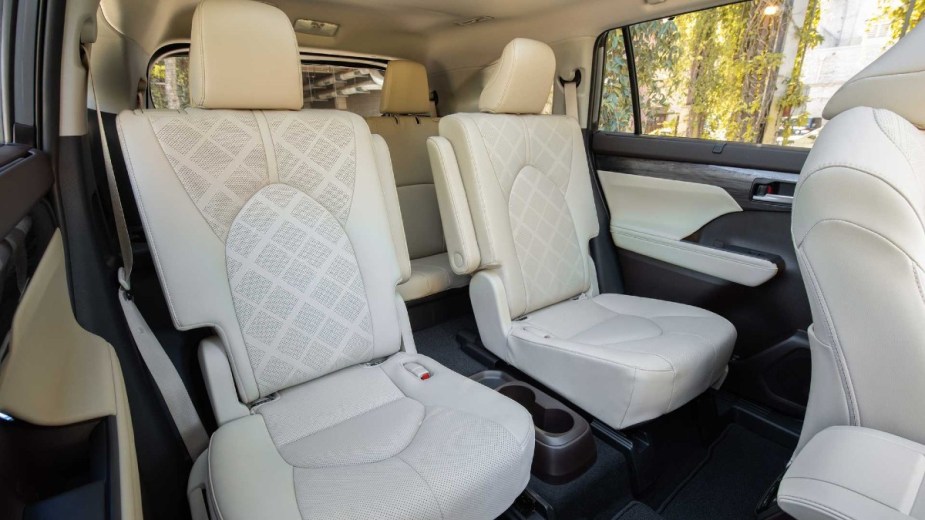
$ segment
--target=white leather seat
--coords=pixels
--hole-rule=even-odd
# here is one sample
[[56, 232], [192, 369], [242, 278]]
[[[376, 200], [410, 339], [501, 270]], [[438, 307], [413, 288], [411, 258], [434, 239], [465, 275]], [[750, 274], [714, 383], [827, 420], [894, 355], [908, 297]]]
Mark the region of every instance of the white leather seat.
[[[190, 76], [194, 109], [122, 112], [117, 119], [130, 179], [174, 324], [180, 329], [213, 327], [224, 345], [240, 403], [251, 404], [250, 413], [225, 422], [212, 437], [208, 455], [208, 494], [214, 514], [225, 520], [263, 518], [492, 518], [502, 513], [527, 485], [534, 443], [532, 419], [520, 405], [415, 353], [406, 308], [395, 287], [408, 276], [408, 261], [396, 212], [387, 209], [398, 204], [387, 149], [358, 115], [334, 110], [302, 110], [302, 78], [298, 47], [289, 18], [273, 6], [246, 0], [207, 0], [198, 6], [193, 17]], [[423, 381], [405, 367], [415, 362], [432, 373]]]
[[595, 270], [588, 253], [589, 240], [599, 232], [582, 138], [577, 122], [565, 116], [540, 115], [552, 84], [556, 58], [548, 45], [532, 40], [516, 39], [507, 46], [480, 98], [481, 114], [453, 114], [440, 120], [440, 137], [428, 141], [449, 252], [458, 273], [475, 272], [469, 288], [481, 337], [487, 348], [618, 430], [659, 416], [684, 405], [723, 377], [737, 335], [731, 323], [713, 313], [684, 305], [615, 294], [597, 295]]
[[828, 426], [842, 425], [867, 427], [903, 437], [920, 444], [925, 443], [925, 406], [919, 396], [925, 394], [925, 290], [925, 82], [925, 25], [920, 25], [864, 70], [843, 85], [826, 106], [823, 115], [830, 120], [822, 130], [809, 155], [796, 189], [793, 212], [793, 236], [814, 319], [809, 333], [813, 366], [810, 395], [800, 445]]
[[419, 63], [403, 60], [393, 60], [387, 65], [380, 103], [381, 117], [366, 118], [371, 130], [385, 139], [392, 156], [398, 195], [411, 264], [410, 279], [398, 287], [399, 292], [407, 302], [468, 285], [469, 276], [454, 273], [450, 266], [443, 235], [433, 178], [426, 149], [426, 138], [438, 135], [438, 118], [429, 116], [430, 109], [429, 92], [426, 69]]

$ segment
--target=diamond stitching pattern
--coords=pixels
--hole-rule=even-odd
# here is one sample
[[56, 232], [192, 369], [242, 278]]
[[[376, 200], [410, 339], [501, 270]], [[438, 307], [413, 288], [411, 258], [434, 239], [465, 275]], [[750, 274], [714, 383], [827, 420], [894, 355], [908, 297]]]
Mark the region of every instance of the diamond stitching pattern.
[[524, 125], [517, 116], [493, 115], [476, 119], [478, 128], [482, 137], [495, 173], [504, 193], [508, 196], [516, 176], [527, 160], [527, 144]]
[[291, 185], [308, 194], [337, 218], [342, 226], [349, 215], [355, 184], [356, 160], [356, 148], [353, 128], [341, 118], [328, 115], [317, 115], [307, 112], [266, 112], [277, 160], [280, 181]]
[[149, 120], [164, 153], [190, 197], [217, 236], [225, 241], [232, 221], [251, 195], [269, 182], [265, 152], [254, 115], [250, 112], [212, 110], [208, 111], [170, 112], [151, 112]]
[[555, 184], [536, 168], [528, 166], [518, 176], [512, 188], [509, 210], [515, 247], [524, 277], [528, 309], [540, 308], [557, 302], [571, 295], [574, 287], [580, 287], [584, 282], [581, 253], [575, 228], [565, 199]]
[[310, 380], [330, 372], [368, 360], [373, 350], [371, 323], [365, 290], [355, 256], [348, 237], [333, 215], [317, 201], [287, 185], [271, 184], [261, 190], [246, 204], [232, 225], [227, 242], [228, 272], [234, 304], [242, 329], [246, 347], [261, 395]]

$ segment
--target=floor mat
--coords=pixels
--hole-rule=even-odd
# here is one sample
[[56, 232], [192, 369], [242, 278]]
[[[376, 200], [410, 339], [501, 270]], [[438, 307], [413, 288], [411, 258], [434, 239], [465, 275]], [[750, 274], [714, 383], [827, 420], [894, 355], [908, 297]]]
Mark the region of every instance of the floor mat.
[[448, 368], [467, 377], [475, 373], [489, 368], [467, 354], [461, 349], [459, 344], [456, 340], [457, 333], [463, 330], [478, 330], [473, 316], [464, 316], [424, 329], [414, 332], [415, 343], [419, 353], [434, 359]]
[[656, 512], [648, 506], [640, 502], [633, 501], [621, 510], [612, 520], [662, 520], [662, 517]]
[[737, 425], [729, 425], [713, 445], [706, 459], [668, 499], [659, 512], [667, 520], [739, 520], [755, 517], [755, 509], [763, 494], [784, 469], [792, 451]]

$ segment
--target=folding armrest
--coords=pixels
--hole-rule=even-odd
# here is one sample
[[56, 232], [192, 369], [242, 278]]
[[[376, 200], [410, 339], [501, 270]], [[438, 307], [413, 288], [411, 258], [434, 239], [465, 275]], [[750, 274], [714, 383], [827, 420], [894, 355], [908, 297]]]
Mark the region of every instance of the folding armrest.
[[407, 282], [411, 275], [410, 258], [402, 218], [389, 148], [384, 138], [379, 135], [371, 135], [376, 166], [378, 171], [382, 191], [388, 216], [389, 226], [398, 262], [400, 273], [399, 284]]
[[478, 269], [481, 259], [469, 206], [453, 147], [447, 139], [442, 137], [428, 137], [427, 144], [446, 244], [452, 270], [459, 275], [470, 274]]

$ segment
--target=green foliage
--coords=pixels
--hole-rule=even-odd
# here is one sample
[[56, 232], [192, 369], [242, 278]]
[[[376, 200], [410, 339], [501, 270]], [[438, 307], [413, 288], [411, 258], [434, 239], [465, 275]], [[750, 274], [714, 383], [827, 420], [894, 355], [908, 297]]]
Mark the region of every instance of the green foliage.
[[[791, 116], [795, 109], [805, 104], [807, 99], [802, 80], [802, 70], [807, 50], [818, 45], [824, 40], [817, 30], [821, 15], [821, 0], [809, 0], [803, 24], [799, 30], [797, 52], [792, 70], [786, 84], [784, 92], [778, 104], [780, 113], [784, 116]], [[805, 125], [806, 113], [785, 125], [781, 131], [782, 145], [788, 145], [794, 123], [800, 126]]]
[[[777, 76], [783, 60], [781, 49], [786, 28], [784, 21], [790, 19], [789, 4], [781, 5], [779, 0], [753, 0], [635, 25], [631, 29], [638, 83], [643, 133], [748, 142], [761, 142], [776, 89]], [[632, 116], [620, 115], [631, 111], [628, 88], [616, 76], [626, 69], [621, 37], [613, 34], [608, 38], [606, 75], [602, 108], [609, 117], [601, 119], [603, 128], [625, 130], [625, 126], [618, 126]], [[805, 24], [799, 36], [801, 53], [819, 44], [820, 38], [814, 29], [818, 23], [819, 0], [809, 0], [816, 5], [811, 23]], [[787, 84], [792, 95], [787, 98], [792, 107], [806, 103], [798, 70]], [[610, 40], [620, 40], [616, 45]]]
[[621, 31], [617, 30], [609, 32], [605, 44], [605, 57], [606, 65], [604, 73], [599, 126], [603, 129], [616, 132], [632, 132], [634, 128], [632, 103], [628, 68], [626, 58], [624, 39]]
[[150, 69], [148, 78], [150, 94], [154, 108], [184, 108], [190, 106], [189, 81], [188, 73], [189, 69], [189, 59], [185, 56], [173, 56], [158, 60]]
[[[925, 0], [915, 0], [913, 3], [908, 0], [880, 0], [878, 4], [881, 14], [872, 20], [874, 22], [888, 22], [889, 24], [891, 38], [889, 43], [892, 44], [904, 35], [904, 30], [907, 31], [917, 25], [925, 16]], [[910, 4], [912, 4], [912, 12], [909, 13]]]

